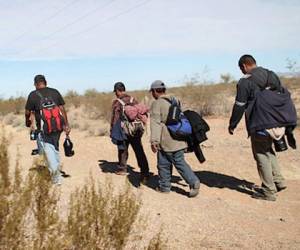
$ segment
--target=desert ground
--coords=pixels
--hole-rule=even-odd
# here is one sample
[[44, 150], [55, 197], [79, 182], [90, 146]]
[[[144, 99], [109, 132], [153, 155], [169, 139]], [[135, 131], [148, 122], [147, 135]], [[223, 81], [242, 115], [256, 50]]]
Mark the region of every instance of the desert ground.
[[[102, 183], [109, 179], [117, 189], [124, 188], [124, 184], [127, 180], [143, 203], [141, 211], [147, 221], [143, 234], [145, 239], [150, 238], [162, 228], [164, 237], [168, 239], [168, 249], [300, 249], [300, 158], [299, 149], [278, 153], [278, 158], [288, 185], [287, 189], [279, 193], [276, 202], [260, 201], [251, 198], [253, 186], [260, 183], [255, 163], [252, 157], [250, 144], [243, 124], [237, 129], [233, 137], [227, 133], [228, 118], [208, 118], [211, 130], [208, 134], [209, 140], [202, 144], [202, 148], [207, 160], [204, 164], [200, 164], [192, 153], [186, 155], [187, 160], [202, 182], [199, 196], [190, 200], [187, 195], [189, 188], [179, 176], [177, 172], [173, 171], [172, 193], [168, 194], [162, 194], [155, 191], [157, 180], [156, 155], [151, 152], [149, 141], [149, 130], [144, 137], [144, 146], [153, 176], [147, 186], [138, 186], [139, 171], [133, 151], [130, 151], [128, 176], [118, 176], [114, 174], [116, 168], [117, 150], [107, 136], [90, 136], [85, 132], [74, 129], [71, 134], [76, 153], [73, 158], [65, 158], [62, 153], [63, 170], [70, 175], [59, 188], [61, 193], [60, 210], [63, 215], [66, 210], [70, 193], [84, 184], [91, 175], [96, 180]], [[24, 128], [15, 128], [5, 125], [5, 131], [10, 140], [10, 157], [12, 167], [15, 163], [18, 150], [23, 173], [27, 174], [32, 166], [33, 157], [29, 154], [36, 144], [29, 140], [29, 131]], [[296, 139], [300, 142], [300, 130], [296, 130]]]

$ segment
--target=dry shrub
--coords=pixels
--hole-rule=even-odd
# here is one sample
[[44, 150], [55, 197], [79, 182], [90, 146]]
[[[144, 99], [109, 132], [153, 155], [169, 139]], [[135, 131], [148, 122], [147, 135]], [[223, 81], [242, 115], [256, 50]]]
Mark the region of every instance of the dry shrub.
[[5, 115], [11, 113], [18, 115], [24, 112], [25, 103], [26, 101], [24, 97], [20, 97], [14, 98], [12, 97], [6, 100], [0, 100], [0, 114]]
[[299, 130], [300, 119], [299, 115], [300, 109], [300, 78], [294, 77], [290, 78], [281, 78], [281, 79], [286, 87], [287, 87], [292, 94], [294, 102], [295, 103], [298, 115], [298, 121], [297, 119], [298, 128]]
[[163, 238], [162, 233], [161, 231], [160, 233], [159, 233], [151, 239], [151, 240], [147, 248], [147, 250], [156, 250], [167, 249], [167, 241]]
[[[130, 240], [142, 239], [142, 235], [138, 235], [133, 238], [131, 234], [133, 233], [135, 227], [140, 227], [138, 222], [144, 221], [139, 215], [141, 206], [141, 202], [133, 193], [128, 183], [123, 191], [116, 194], [112, 184], [106, 181], [106, 185], [96, 185], [94, 180], [90, 177], [90, 181], [82, 189], [77, 191], [71, 195], [70, 204], [70, 210], [68, 218], [68, 233], [72, 248], [77, 249], [115, 249], [120, 250], [125, 248]], [[159, 233], [152, 239], [146, 249], [166, 249], [166, 242]], [[130, 243], [131, 247], [133, 244], [137, 249], [141, 249], [138, 241], [134, 244]], [[142, 230], [135, 229], [140, 234]]]
[[[216, 115], [220, 116], [228, 115], [232, 106], [232, 102], [230, 99], [235, 93], [235, 84], [217, 84], [213, 85], [197, 85], [173, 88], [171, 88], [167, 91], [180, 98], [186, 108], [189, 108], [199, 112], [205, 116]], [[74, 98], [76, 100], [80, 99], [80, 103], [83, 107], [82, 116], [84, 116], [85, 120], [102, 120], [109, 124], [111, 117], [111, 108], [112, 100], [115, 98], [112, 93], [100, 93], [93, 89], [86, 91], [85, 95], [80, 96], [73, 94], [68, 95], [70, 99]], [[144, 103], [149, 106], [151, 105], [152, 98], [147, 91], [135, 91], [127, 93], [133, 96], [139, 101]], [[81, 130], [89, 130], [90, 135], [94, 134], [95, 129], [94, 126], [79, 126], [76, 120], [76, 127], [80, 127]], [[105, 132], [100, 134], [106, 134]]]
[[24, 185], [21, 175], [19, 163], [17, 162], [15, 171], [14, 180], [10, 180], [9, 169], [9, 163], [7, 151], [8, 144], [5, 138], [3, 136], [0, 145], [0, 196], [1, 200], [0, 205], [0, 249], [26, 249], [24, 246], [27, 238], [26, 233], [26, 225], [28, 213], [30, 209], [33, 185], [32, 184], [32, 178], [28, 177]]
[[12, 124], [13, 127], [16, 128], [25, 127], [24, 120], [22, 116], [21, 118], [18, 114], [18, 116], [16, 116]]
[[[1, 137], [0, 148], [0, 188], [3, 189], [3, 192], [9, 188], [10, 186], [9, 167], [8, 147], [8, 142], [4, 135]], [[3, 131], [3, 126], [2, 129]]]
[[44, 167], [39, 168], [38, 165], [34, 167], [40, 171], [34, 175], [34, 181], [33, 200], [32, 209], [34, 217], [36, 224], [35, 226], [36, 230], [36, 234], [34, 242], [34, 249], [42, 249], [47, 247], [52, 241], [56, 241], [56, 234], [59, 229], [60, 219], [58, 213], [57, 204], [59, 199], [59, 195], [56, 189], [52, 187], [51, 178], [48, 170]]
[[85, 121], [86, 122], [81, 123], [79, 126], [80, 131], [88, 131], [90, 127], [90, 124], [89, 123]]
[[[51, 184], [49, 174], [46, 167], [35, 165], [26, 180], [22, 178], [18, 160], [15, 168], [14, 179], [9, 176], [9, 162], [7, 150], [8, 142], [3, 136], [0, 145], [0, 214], [0, 249], [6, 250], [11, 249], [88, 249], [124, 249], [129, 243], [137, 249], [141, 249], [142, 230], [138, 230], [138, 222], [142, 220], [139, 214], [141, 202], [132, 192], [128, 183], [122, 192], [117, 193], [110, 182], [103, 185], [96, 185], [94, 180], [90, 179], [83, 187], [72, 194], [70, 198], [68, 216], [67, 220], [61, 218], [58, 207], [59, 195], [58, 189]], [[156, 235], [145, 249], [164, 249], [165, 245], [160, 235]], [[140, 234], [135, 238], [131, 237], [136, 230]]]
[[87, 90], [82, 98], [82, 104], [85, 108], [85, 112], [88, 116], [88, 118], [93, 120], [98, 119], [96, 120], [100, 119], [108, 121], [110, 120], [111, 110], [111, 105], [113, 98], [113, 94], [111, 93], [100, 93], [93, 89], [89, 90]]
[[4, 115], [2, 119], [0, 120], [2, 120], [4, 124], [9, 125], [10, 125], [15, 128], [25, 127], [24, 120], [23, 116], [14, 114], [13, 113], [9, 113], [9, 114]]
[[[228, 97], [231, 97], [235, 95], [235, 82], [222, 84], [206, 84], [198, 85], [194, 84], [182, 87], [170, 88], [168, 91], [173, 93], [181, 99], [185, 103], [187, 107], [192, 108], [204, 115], [228, 115], [229, 110], [228, 106], [232, 106], [232, 102], [228, 102]], [[112, 100], [115, 98], [113, 93], [103, 93], [93, 89], [85, 91], [85, 94], [81, 95], [74, 91], [69, 91], [65, 96], [67, 110], [70, 111], [77, 108], [84, 107], [83, 115], [85, 115], [85, 119], [110, 121]], [[20, 121], [15, 121], [15, 115], [23, 114], [25, 103], [25, 97], [20, 97], [16, 98], [11, 98], [7, 100], [0, 100], [0, 115], [12, 114], [8, 117], [6, 117], [6, 124], [17, 126], [23, 125], [23, 119]], [[127, 93], [133, 96], [139, 101], [143, 102], [148, 105], [150, 105], [152, 97], [149, 95], [147, 90], [141, 90], [139, 91], [132, 91]], [[282, 77], [281, 80], [292, 92], [295, 90], [299, 90], [300, 82], [300, 78], [296, 77], [290, 78]], [[226, 107], [222, 110], [222, 104]], [[74, 126], [78, 128], [78, 123]]]
[[181, 101], [185, 109], [192, 109], [200, 113], [204, 116], [210, 116], [214, 115], [221, 116], [227, 116], [230, 111], [232, 104], [230, 99], [234, 94], [234, 84], [218, 84], [214, 85], [197, 85], [189, 86], [174, 88], [170, 89], [170, 93], [171, 93], [178, 97]]
[[64, 98], [67, 106], [67, 110], [68, 108], [69, 110], [72, 105], [75, 109], [80, 107], [81, 105], [81, 96], [75, 91], [72, 90], [67, 92]]
[[80, 123], [76, 121], [71, 120], [70, 118], [70, 121], [72, 121], [71, 126], [72, 129], [80, 129]]
[[76, 192], [71, 198], [70, 214], [68, 220], [68, 232], [72, 238], [73, 246], [77, 249], [123, 249], [125, 246], [129, 237], [131, 230], [137, 218], [140, 207], [140, 203], [132, 193], [128, 186], [122, 193], [115, 195], [111, 184], [108, 184], [102, 189], [99, 184], [98, 189], [92, 179], [89, 185], [85, 185], [82, 190]]
[[104, 126], [106, 125], [102, 126], [96, 129], [95, 132], [95, 136], [108, 136], [109, 134], [109, 130], [110, 132], [109, 126]]
[[99, 122], [99, 125], [98, 123], [93, 126], [92, 125], [87, 129], [89, 137], [90, 136], [108, 136], [109, 134], [110, 129], [109, 128], [109, 124], [104, 122]]
[[299, 89], [300, 85], [300, 78], [298, 77], [292, 77], [288, 78], [286, 77], [282, 77], [281, 80], [286, 87], [291, 90]]
[[4, 124], [8, 125], [12, 125], [13, 124], [16, 117], [14, 114], [10, 113], [6, 115], [3, 117], [3, 120]]

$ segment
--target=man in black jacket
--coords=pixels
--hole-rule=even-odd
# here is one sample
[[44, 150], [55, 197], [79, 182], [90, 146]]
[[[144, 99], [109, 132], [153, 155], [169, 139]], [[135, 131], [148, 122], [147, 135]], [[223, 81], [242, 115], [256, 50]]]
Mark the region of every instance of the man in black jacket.
[[274, 91], [281, 91], [281, 84], [277, 75], [273, 72], [257, 66], [254, 58], [250, 55], [243, 55], [239, 61], [239, 67], [244, 75], [237, 84], [237, 93], [235, 102], [230, 120], [229, 128], [228, 129], [230, 134], [232, 134], [246, 111], [246, 122], [248, 133], [251, 138], [252, 148], [253, 154], [256, 161], [259, 175], [263, 186], [252, 195], [253, 198], [266, 200], [275, 201], [276, 197], [275, 193], [287, 188], [283, 177], [274, 151], [272, 147], [273, 140], [265, 129], [260, 130], [250, 129], [256, 127], [256, 121], [253, 107], [255, 103], [255, 98], [259, 93], [261, 91], [267, 88]]

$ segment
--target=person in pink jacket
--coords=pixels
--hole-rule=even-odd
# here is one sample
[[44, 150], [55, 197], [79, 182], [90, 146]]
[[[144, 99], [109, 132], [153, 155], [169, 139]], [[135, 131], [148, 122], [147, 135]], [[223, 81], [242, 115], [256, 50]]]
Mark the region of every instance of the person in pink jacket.
[[[116, 174], [121, 175], [127, 175], [127, 161], [129, 156], [128, 151], [129, 145], [131, 145], [134, 151], [137, 161], [139, 168], [141, 169], [140, 182], [144, 184], [146, 183], [150, 176], [149, 171], [149, 167], [148, 162], [142, 143], [142, 135], [134, 136], [127, 135], [127, 139], [124, 142], [124, 148], [118, 148], [118, 159], [119, 165]], [[117, 82], [114, 86], [114, 92], [117, 98], [113, 101], [112, 106], [111, 127], [110, 132], [112, 132], [112, 129], [121, 118], [123, 110], [122, 103], [118, 100], [120, 100], [126, 104], [130, 103], [135, 105], [138, 104], [137, 100], [127, 94], [125, 86], [122, 82]]]

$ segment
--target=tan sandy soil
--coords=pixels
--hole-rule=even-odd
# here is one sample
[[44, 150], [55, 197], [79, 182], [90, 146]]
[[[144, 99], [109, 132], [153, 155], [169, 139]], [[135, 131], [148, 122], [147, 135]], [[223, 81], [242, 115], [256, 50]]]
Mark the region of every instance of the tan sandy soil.
[[[103, 182], [108, 176], [117, 188], [123, 187], [124, 179], [128, 178], [135, 191], [143, 200], [142, 213], [148, 217], [148, 226], [144, 233], [145, 238], [150, 238], [163, 226], [164, 234], [168, 239], [169, 249], [300, 249], [300, 158], [299, 149], [295, 151], [291, 150], [278, 154], [279, 161], [282, 167], [282, 171], [287, 180], [288, 189], [278, 194], [277, 202], [258, 201], [250, 197], [252, 184], [260, 184], [254, 160], [252, 158], [250, 144], [244, 128], [238, 129], [233, 137], [227, 134], [227, 119], [209, 119], [211, 130], [208, 141], [203, 144], [203, 150], [207, 159], [206, 163], [200, 165], [193, 154], [187, 154], [187, 160], [202, 181], [201, 194], [197, 198], [189, 199], [186, 195], [189, 189], [174, 170], [173, 192], [169, 194], [160, 194], [154, 190], [157, 180], [156, 157], [151, 151], [148, 143], [149, 139], [147, 134], [144, 139], [145, 150], [154, 176], [151, 181], [149, 187], [136, 188], [138, 180], [138, 166], [131, 150], [128, 164], [133, 168], [128, 177], [118, 176], [112, 173], [115, 168], [114, 164], [109, 164], [116, 161], [116, 147], [112, 145], [108, 137], [87, 137], [84, 132], [73, 131], [72, 136], [75, 146], [76, 155], [72, 158], [63, 158], [64, 169], [71, 177], [65, 179], [61, 188], [61, 210], [63, 215], [66, 210], [69, 194], [77, 187], [82, 186], [91, 173], [95, 179]], [[25, 172], [31, 167], [32, 159], [30, 154], [35, 145], [29, 140], [28, 130], [17, 130], [6, 126], [6, 133], [10, 138], [11, 143], [10, 150], [12, 163], [15, 162], [15, 153], [18, 147], [21, 159], [21, 164]], [[300, 144], [300, 130], [295, 133]], [[99, 165], [99, 160], [108, 161]]]

